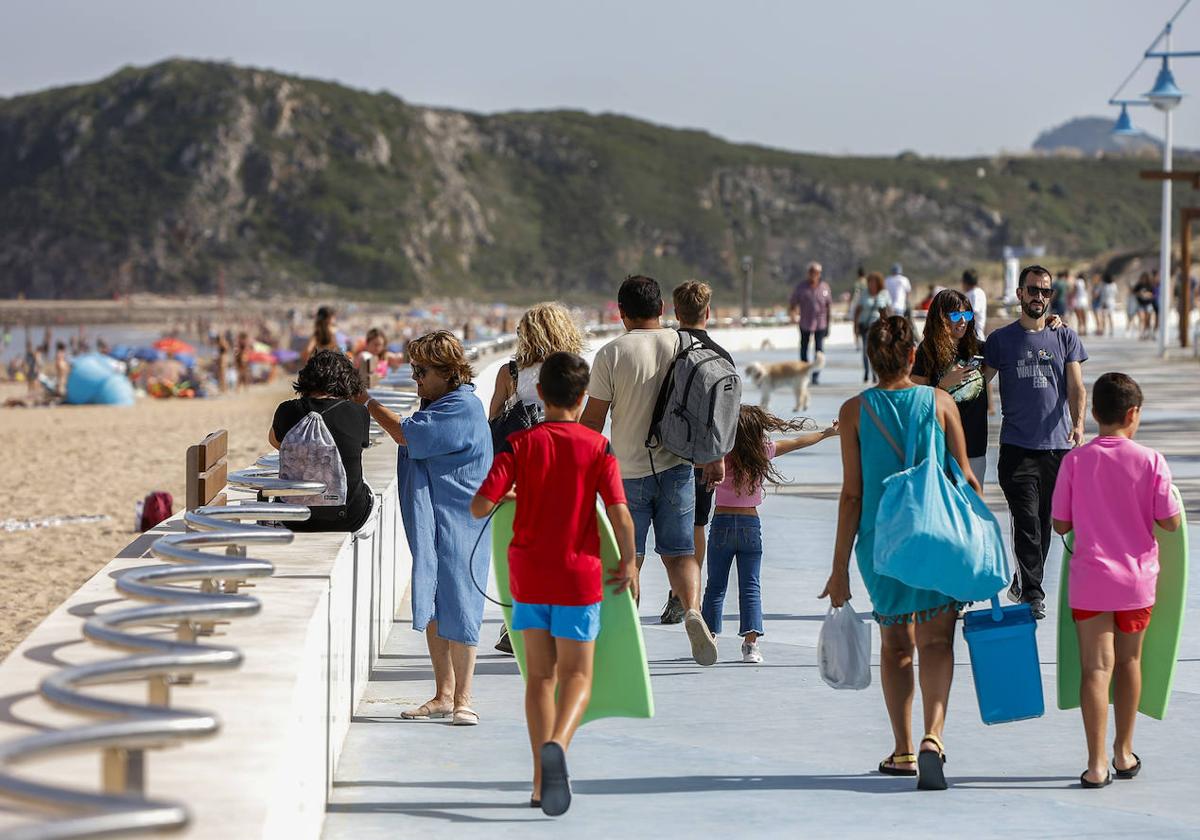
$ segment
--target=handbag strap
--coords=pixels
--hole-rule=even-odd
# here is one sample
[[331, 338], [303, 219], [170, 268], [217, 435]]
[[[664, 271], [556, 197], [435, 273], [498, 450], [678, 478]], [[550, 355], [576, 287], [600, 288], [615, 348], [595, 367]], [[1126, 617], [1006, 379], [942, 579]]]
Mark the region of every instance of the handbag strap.
[[861, 402], [865, 411], [885, 439], [900, 458], [904, 460], [905, 454], [885, 427], [872, 407], [865, 391], [860, 397]]

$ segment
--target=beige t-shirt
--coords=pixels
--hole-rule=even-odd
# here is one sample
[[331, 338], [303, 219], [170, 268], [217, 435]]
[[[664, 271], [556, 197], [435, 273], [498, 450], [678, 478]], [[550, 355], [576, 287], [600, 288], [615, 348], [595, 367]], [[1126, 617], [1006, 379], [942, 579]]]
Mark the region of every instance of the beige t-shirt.
[[642, 478], [683, 463], [683, 459], [659, 447], [653, 449], [653, 467], [645, 442], [659, 391], [678, 348], [679, 340], [676, 330], [662, 328], [633, 330], [603, 346], [597, 353], [592, 367], [589, 391], [590, 397], [611, 402], [611, 445], [620, 465], [621, 478], [626, 479]]

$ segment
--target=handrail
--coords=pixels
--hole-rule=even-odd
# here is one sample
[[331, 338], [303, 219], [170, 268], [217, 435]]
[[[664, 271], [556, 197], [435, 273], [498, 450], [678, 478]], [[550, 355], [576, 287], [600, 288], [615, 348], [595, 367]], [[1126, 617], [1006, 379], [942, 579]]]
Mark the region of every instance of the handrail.
[[[190, 821], [185, 805], [146, 797], [146, 750], [217, 734], [221, 723], [212, 712], [170, 708], [170, 686], [189, 683], [194, 672], [235, 669], [243, 659], [235, 647], [195, 643], [215, 622], [254, 615], [262, 608], [259, 600], [235, 591], [249, 579], [273, 575], [273, 563], [243, 555], [248, 546], [290, 544], [292, 532], [239, 520], [301, 521], [311, 514], [306, 506], [252, 502], [225, 506], [207, 506], [184, 514], [185, 524], [196, 530], [163, 536], [152, 545], [152, 554], [166, 563], [127, 569], [116, 576], [115, 588], [128, 598], [149, 603], [92, 616], [84, 623], [83, 636], [95, 643], [132, 653], [121, 658], [66, 667], [42, 680], [39, 693], [51, 704], [101, 721], [66, 729], [35, 734], [0, 743], [0, 794], [52, 809], [52, 819], [13, 828], [0, 835], [5, 840], [49, 840], [134, 834], [182, 828]], [[49, 755], [98, 748], [103, 751], [101, 791], [25, 780], [10, 772], [10, 766]], [[82, 692], [81, 688], [146, 678], [149, 692], [146, 703], [115, 700]], [[318, 482], [289, 482], [272, 479], [274, 494], [321, 492], [325, 486]], [[176, 624], [176, 639], [129, 632], [135, 626]], [[226, 548], [226, 555], [206, 554], [204, 549]], [[200, 589], [180, 587], [186, 582], [200, 582]]]

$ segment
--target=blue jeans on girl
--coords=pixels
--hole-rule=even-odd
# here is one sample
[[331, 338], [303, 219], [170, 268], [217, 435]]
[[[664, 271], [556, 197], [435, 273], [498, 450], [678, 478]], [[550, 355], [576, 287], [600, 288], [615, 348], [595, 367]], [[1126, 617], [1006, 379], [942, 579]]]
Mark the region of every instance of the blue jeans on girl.
[[713, 519], [710, 530], [707, 555], [708, 576], [702, 604], [702, 616], [713, 633], [721, 633], [723, 607], [731, 569], [735, 561], [737, 566], [739, 610], [739, 635], [744, 636], [751, 632], [764, 636], [760, 581], [762, 550], [761, 522], [757, 516], [726, 514], [717, 514]]

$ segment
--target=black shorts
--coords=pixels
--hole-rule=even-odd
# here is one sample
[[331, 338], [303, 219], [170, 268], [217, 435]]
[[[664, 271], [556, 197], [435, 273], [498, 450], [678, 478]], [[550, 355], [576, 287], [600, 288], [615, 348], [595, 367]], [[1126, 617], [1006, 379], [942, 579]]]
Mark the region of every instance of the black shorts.
[[702, 478], [703, 470], [698, 468], [694, 470], [695, 482], [695, 516], [694, 523], [695, 527], [704, 528], [709, 522], [713, 505], [714, 492], [706, 487]]

